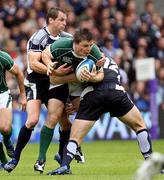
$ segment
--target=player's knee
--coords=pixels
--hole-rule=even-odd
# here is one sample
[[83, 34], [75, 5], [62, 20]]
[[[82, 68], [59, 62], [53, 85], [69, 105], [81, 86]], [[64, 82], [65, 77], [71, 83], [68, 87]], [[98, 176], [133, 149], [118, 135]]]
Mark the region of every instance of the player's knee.
[[46, 119], [45, 124], [47, 127], [52, 129], [55, 128], [55, 127], [57, 123], [55, 120], [55, 122], [53, 121], [48, 120], [48, 122]]
[[48, 124], [52, 127], [53, 127], [58, 123], [60, 118], [62, 117], [54, 113], [50, 113], [52, 114], [48, 114], [48, 116], [46, 120], [46, 124]]
[[11, 126], [6, 126], [2, 128], [1, 132], [4, 134], [9, 134], [11, 131]]
[[39, 119], [34, 116], [35, 117], [32, 117], [26, 121], [26, 127], [32, 129], [30, 128], [34, 128], [37, 124], [39, 120]]

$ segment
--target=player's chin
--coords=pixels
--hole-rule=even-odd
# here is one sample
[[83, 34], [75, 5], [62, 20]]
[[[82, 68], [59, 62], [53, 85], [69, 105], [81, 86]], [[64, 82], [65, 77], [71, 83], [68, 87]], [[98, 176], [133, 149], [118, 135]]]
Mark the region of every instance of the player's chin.
[[91, 51], [88, 51], [84, 53], [84, 56], [88, 56], [90, 52]]
[[83, 57], [86, 57], [90, 54], [88, 53], [82, 52], [78, 54]]
[[62, 26], [61, 29], [61, 31], [64, 31], [66, 26]]

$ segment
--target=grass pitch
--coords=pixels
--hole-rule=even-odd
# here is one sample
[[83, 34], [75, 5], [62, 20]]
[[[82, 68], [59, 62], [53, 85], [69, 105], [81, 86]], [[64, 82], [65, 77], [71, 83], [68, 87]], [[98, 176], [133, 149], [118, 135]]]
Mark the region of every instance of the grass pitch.
[[[70, 180], [132, 180], [134, 173], [139, 165], [143, 160], [141, 155], [136, 141], [127, 141], [119, 140], [115, 141], [102, 141], [86, 142], [82, 144], [82, 149], [85, 154], [86, 162], [85, 164], [78, 164], [73, 160], [71, 167], [73, 173], [72, 175], [52, 176], [47, 176], [46, 173], [60, 166], [53, 160], [54, 153], [58, 151], [58, 144], [54, 144], [52, 143], [48, 151], [47, 156], [47, 161], [44, 173], [40, 174], [33, 171], [33, 166], [37, 158], [39, 145], [37, 144], [28, 144], [24, 150], [19, 164], [15, 170], [11, 174], [4, 171], [0, 171], [0, 180], [47, 180], [51, 179]], [[153, 147], [154, 151], [158, 151], [159, 152], [164, 153], [164, 141], [161, 140], [157, 141], [153, 141]], [[160, 180], [164, 179], [164, 175], [156, 175], [154, 180]]]

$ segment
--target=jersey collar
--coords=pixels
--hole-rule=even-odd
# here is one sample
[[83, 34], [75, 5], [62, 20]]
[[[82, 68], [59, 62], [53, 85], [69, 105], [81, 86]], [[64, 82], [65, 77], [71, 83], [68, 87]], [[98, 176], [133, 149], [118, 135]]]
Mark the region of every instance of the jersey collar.
[[55, 37], [51, 35], [49, 29], [48, 31], [48, 27], [46, 25], [45, 29], [48, 33], [49, 34], [51, 39], [56, 40], [58, 40], [60, 37], [60, 35], [55, 36]]

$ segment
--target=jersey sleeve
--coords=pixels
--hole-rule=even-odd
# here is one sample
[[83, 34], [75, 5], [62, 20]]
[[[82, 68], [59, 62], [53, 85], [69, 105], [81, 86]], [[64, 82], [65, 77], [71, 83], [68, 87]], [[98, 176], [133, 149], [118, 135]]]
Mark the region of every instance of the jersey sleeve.
[[1, 62], [4, 68], [5, 69], [9, 71], [13, 66], [14, 64], [14, 62], [11, 57], [8, 53], [4, 52], [1, 51], [0, 56]]
[[29, 42], [30, 45], [28, 51], [32, 51], [30, 50], [37, 52], [42, 52], [43, 49], [39, 43], [36, 43], [33, 41], [34, 42], [30, 41]]
[[44, 34], [46, 33], [42, 30], [44, 29], [42, 29], [40, 30], [33, 35], [30, 39], [28, 43], [28, 51], [31, 51], [29, 50], [36, 52], [41, 52], [45, 49], [46, 45], [45, 47], [47, 39], [47, 34]]
[[94, 44], [92, 47], [91, 51], [88, 57], [89, 58], [90, 58], [96, 63], [100, 58], [101, 60], [102, 54], [100, 50], [97, 45]]

